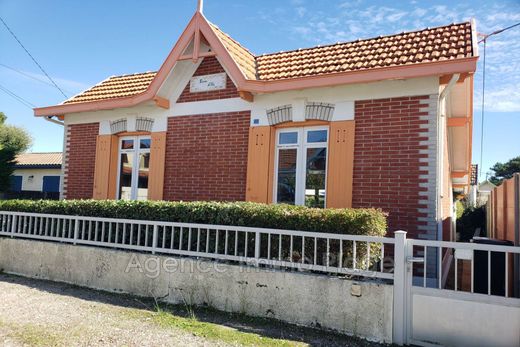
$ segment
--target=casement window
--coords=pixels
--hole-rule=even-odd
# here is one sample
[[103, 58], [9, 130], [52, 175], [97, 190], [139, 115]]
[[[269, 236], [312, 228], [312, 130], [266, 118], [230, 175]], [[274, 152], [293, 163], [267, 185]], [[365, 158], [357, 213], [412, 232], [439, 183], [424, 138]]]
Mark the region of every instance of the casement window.
[[121, 137], [119, 141], [119, 153], [118, 176], [118, 186], [117, 198], [125, 200], [146, 200], [148, 196], [148, 188], [150, 161], [150, 154], [151, 140], [150, 136], [131, 136], [129, 137]]
[[274, 188], [274, 202], [301, 205], [311, 207], [325, 207], [326, 193], [328, 127], [305, 127], [301, 128], [279, 129], [276, 134], [276, 142]]

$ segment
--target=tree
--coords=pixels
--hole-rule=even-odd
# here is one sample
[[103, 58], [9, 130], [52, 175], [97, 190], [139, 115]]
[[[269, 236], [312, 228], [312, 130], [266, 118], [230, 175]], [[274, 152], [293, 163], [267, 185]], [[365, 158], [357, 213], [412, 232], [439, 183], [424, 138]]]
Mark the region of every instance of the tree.
[[507, 179], [513, 177], [513, 174], [520, 172], [520, 156], [511, 159], [507, 163], [503, 163], [497, 162], [491, 169], [495, 174], [488, 180], [492, 183], [496, 185], [500, 185], [504, 179]]
[[30, 147], [32, 140], [30, 135], [22, 128], [5, 124], [7, 118], [3, 112], [0, 112], [0, 192], [5, 192], [10, 188], [11, 182], [11, 176], [14, 170], [15, 159], [18, 154], [26, 150]]

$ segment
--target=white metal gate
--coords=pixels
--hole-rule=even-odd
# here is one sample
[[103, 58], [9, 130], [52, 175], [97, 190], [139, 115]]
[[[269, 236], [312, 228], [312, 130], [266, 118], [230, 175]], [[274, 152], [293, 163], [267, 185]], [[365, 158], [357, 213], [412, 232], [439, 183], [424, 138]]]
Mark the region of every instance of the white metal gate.
[[405, 246], [406, 252], [405, 325], [406, 343], [424, 346], [489, 346], [520, 347], [520, 298], [515, 297], [514, 287], [519, 285], [513, 283], [514, 275], [513, 271], [520, 271], [518, 268], [514, 269], [514, 258], [520, 256], [520, 247], [502, 246], [483, 244], [408, 239]]

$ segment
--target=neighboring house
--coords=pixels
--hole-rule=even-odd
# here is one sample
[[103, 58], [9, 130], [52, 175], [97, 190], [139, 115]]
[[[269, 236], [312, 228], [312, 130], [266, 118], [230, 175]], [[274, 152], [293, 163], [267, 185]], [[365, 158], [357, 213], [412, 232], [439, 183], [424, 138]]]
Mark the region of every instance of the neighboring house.
[[12, 176], [12, 185], [10, 190], [7, 194], [7, 198], [36, 198], [59, 199], [62, 158], [62, 152], [52, 152], [50, 153], [24, 153], [17, 156], [14, 172]]
[[478, 183], [477, 196], [477, 201], [478, 205], [485, 205], [489, 199], [491, 195], [492, 191], [497, 187], [493, 183], [488, 180], [485, 180], [485, 181], [479, 184]]
[[409, 232], [409, 237], [442, 238], [443, 228], [451, 229], [453, 191], [468, 191], [471, 150], [473, 81], [478, 56], [475, 26], [469, 22], [376, 38], [256, 56], [210, 22], [197, 10], [159, 71], [111, 77], [58, 105], [34, 109], [36, 116], [62, 120], [65, 128], [63, 198], [254, 201], [268, 203], [280, 202], [323, 207], [379, 207], [389, 213], [389, 230], [403, 229]]

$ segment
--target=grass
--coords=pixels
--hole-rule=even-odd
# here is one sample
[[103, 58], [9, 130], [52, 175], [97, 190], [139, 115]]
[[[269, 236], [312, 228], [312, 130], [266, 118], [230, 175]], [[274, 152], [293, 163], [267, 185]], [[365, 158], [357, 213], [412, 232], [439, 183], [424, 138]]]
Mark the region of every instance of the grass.
[[180, 329], [191, 333], [196, 336], [215, 341], [219, 341], [230, 344], [244, 346], [306, 346], [306, 344], [300, 342], [261, 336], [257, 334], [249, 332], [243, 332], [231, 327], [216, 324], [208, 322], [199, 321], [196, 317], [192, 310], [189, 317], [178, 316], [157, 306], [157, 311], [153, 316], [154, 321], [162, 327]]
[[63, 341], [59, 334], [49, 333], [50, 328], [31, 324], [17, 325], [0, 322], [0, 327], [4, 327], [9, 329], [8, 336], [21, 343], [25, 345], [34, 346], [57, 346], [62, 345]]

